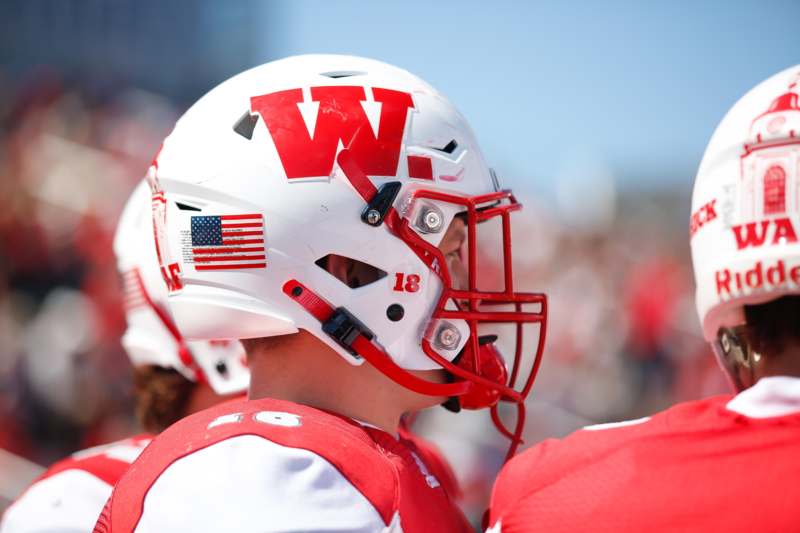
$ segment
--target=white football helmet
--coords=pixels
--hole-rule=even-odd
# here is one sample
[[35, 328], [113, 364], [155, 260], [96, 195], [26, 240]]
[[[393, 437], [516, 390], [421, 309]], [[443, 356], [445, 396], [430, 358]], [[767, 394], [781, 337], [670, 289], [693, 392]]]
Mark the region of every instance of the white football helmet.
[[800, 294], [800, 246], [797, 233], [800, 227], [800, 72], [799, 65], [773, 76], [750, 91], [735, 104], [720, 123], [710, 141], [697, 174], [693, 195], [690, 228], [691, 246], [696, 284], [696, 303], [706, 340], [712, 341], [719, 358], [729, 341], [720, 334], [721, 328], [733, 328], [745, 324], [744, 306], [763, 303], [790, 294]]
[[[466, 121], [445, 97], [411, 73], [377, 61], [349, 56], [311, 55], [284, 59], [253, 68], [222, 83], [198, 101], [176, 124], [149, 171], [154, 203], [154, 219], [162, 271], [170, 289], [169, 303], [179, 328], [189, 338], [250, 338], [288, 334], [304, 329], [317, 336], [352, 365], [368, 361], [397, 383], [420, 393], [461, 399], [449, 403], [469, 408], [494, 407], [500, 399], [522, 405], [539, 365], [544, 341], [546, 298], [541, 294], [515, 292], [511, 264], [509, 213], [521, 207], [510, 192], [500, 190]], [[477, 285], [476, 223], [491, 219], [502, 222], [504, 291], [480, 291]], [[469, 287], [455, 287], [438, 244], [456, 214], [464, 217], [468, 230]], [[376, 270], [379, 280], [352, 288], [322, 268], [331, 254], [365, 263]], [[517, 346], [510, 375], [490, 336], [478, 337], [478, 324], [516, 324]], [[533, 365], [518, 392], [514, 388], [522, 355], [522, 324], [539, 323], [540, 332]], [[422, 380], [406, 371], [445, 368], [454, 378], [452, 383], [438, 384]]]
[[166, 305], [167, 291], [159, 271], [154, 242], [152, 223], [150, 190], [146, 181], [142, 181], [133, 192], [126, 205], [119, 222], [114, 241], [118, 270], [122, 278], [127, 327], [121, 341], [134, 366], [153, 365], [176, 369], [189, 380], [209, 383], [216, 393], [223, 395], [245, 392], [249, 384], [249, 377], [244, 350], [237, 340], [205, 341], [185, 341], [175, 325]]

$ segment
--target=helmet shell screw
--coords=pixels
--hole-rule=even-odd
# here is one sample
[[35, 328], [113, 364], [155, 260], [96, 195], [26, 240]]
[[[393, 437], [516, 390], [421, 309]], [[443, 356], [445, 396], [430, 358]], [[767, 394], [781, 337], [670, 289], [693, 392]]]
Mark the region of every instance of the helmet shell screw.
[[440, 209], [433, 205], [425, 205], [422, 208], [417, 218], [416, 226], [422, 233], [438, 233], [443, 229], [444, 223], [444, 216]]
[[378, 224], [381, 220], [381, 216], [380, 212], [375, 209], [369, 209], [366, 214], [367, 221], [370, 225], [374, 225]]
[[444, 322], [437, 330], [434, 339], [434, 346], [447, 350], [453, 350], [457, 348], [461, 339], [461, 335], [458, 329], [452, 324], [448, 322]]

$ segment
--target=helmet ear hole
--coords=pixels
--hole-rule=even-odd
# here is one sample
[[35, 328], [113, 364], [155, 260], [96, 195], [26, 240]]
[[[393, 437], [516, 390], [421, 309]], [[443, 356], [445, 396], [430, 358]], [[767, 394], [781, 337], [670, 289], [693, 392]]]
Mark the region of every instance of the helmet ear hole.
[[386, 314], [390, 321], [396, 322], [400, 321], [403, 317], [405, 312], [403, 307], [399, 304], [394, 303], [390, 305], [387, 309]]
[[355, 259], [334, 254], [329, 254], [315, 261], [315, 264], [351, 288], [359, 288], [373, 283], [387, 276], [386, 272], [369, 264]]

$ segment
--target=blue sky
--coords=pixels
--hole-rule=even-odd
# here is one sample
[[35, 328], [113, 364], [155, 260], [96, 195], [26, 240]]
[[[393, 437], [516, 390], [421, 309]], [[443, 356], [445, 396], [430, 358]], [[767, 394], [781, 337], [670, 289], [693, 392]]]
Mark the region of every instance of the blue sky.
[[326, 1], [303, 0], [265, 3], [263, 43], [257, 55], [262, 61], [299, 53], [328, 52], [369, 56], [402, 66], [424, 78], [450, 97], [472, 123], [488, 159], [514, 187], [550, 191], [553, 179], [582, 160], [607, 168], [625, 187], [652, 186], [689, 187], [708, 138], [727, 109], [747, 90], [766, 77], [800, 61], [800, 1], [659, 2], [589, 1], [516, 2]]

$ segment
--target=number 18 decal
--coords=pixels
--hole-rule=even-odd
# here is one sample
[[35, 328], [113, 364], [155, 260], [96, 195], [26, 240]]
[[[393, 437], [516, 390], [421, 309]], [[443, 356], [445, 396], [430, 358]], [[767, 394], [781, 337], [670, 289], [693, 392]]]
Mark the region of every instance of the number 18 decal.
[[397, 272], [399, 273], [395, 273], [395, 284], [392, 290], [399, 292], [409, 292], [414, 293], [419, 291], [420, 276], [416, 274], [408, 274]]

